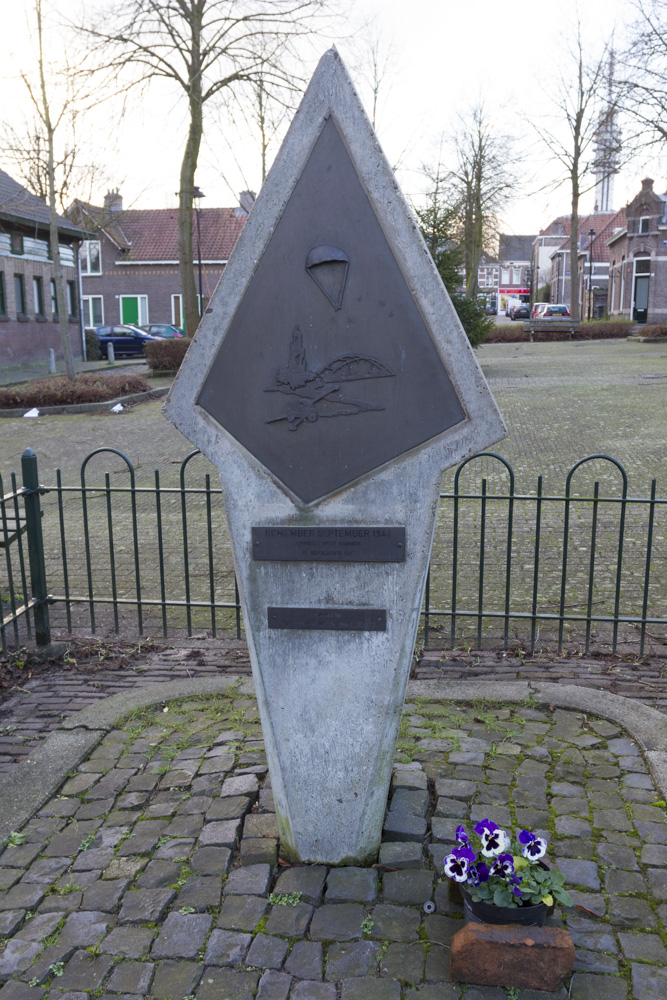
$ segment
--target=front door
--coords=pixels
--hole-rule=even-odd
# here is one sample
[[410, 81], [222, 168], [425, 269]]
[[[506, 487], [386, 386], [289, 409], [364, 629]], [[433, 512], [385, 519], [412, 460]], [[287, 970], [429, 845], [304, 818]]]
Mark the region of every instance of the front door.
[[649, 275], [636, 275], [635, 280], [634, 305], [633, 318], [638, 324], [645, 324], [647, 321], [649, 294], [649, 283], [650, 279]]
[[121, 323], [126, 324], [139, 325], [139, 300], [138, 296], [123, 296], [121, 299]]

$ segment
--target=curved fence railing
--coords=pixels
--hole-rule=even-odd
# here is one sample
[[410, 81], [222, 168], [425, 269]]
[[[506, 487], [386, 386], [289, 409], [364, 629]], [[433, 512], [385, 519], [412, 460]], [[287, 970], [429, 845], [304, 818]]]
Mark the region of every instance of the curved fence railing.
[[[563, 494], [545, 490], [541, 474], [531, 492], [517, 492], [515, 471], [504, 457], [490, 452], [472, 456], [446, 477], [452, 488], [442, 492], [431, 565], [424, 595], [421, 640], [451, 647], [481, 648], [490, 645], [529, 650], [548, 644], [560, 650], [571, 645], [587, 651], [593, 646], [614, 651], [622, 644], [643, 656], [648, 640], [664, 643], [667, 637], [667, 498], [658, 497], [655, 478], [648, 496], [630, 496], [628, 476], [622, 465], [608, 455], [587, 455], [566, 473]], [[27, 450], [22, 459], [22, 485], [12, 473], [6, 493], [0, 477], [0, 640], [3, 651], [34, 636], [41, 645], [49, 641], [51, 623], [68, 632], [159, 634], [206, 632], [242, 635], [242, 615], [219, 486], [211, 487], [211, 467], [196, 450], [173, 468], [155, 471], [150, 482], [141, 485], [131, 459], [114, 448], [98, 448], [84, 459], [77, 485], [64, 483], [59, 469], [51, 486], [39, 484], [36, 455]]]

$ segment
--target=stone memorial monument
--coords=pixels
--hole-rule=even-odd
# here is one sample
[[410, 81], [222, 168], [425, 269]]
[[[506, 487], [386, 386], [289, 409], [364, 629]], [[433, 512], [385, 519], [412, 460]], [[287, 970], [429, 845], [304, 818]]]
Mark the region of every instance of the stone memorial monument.
[[428, 567], [443, 470], [505, 436], [505, 428], [465, 334], [337, 51], [323, 55], [179, 372], [165, 408], [167, 416], [219, 468], [284, 854], [300, 861], [351, 864], [376, 860], [395, 746]]

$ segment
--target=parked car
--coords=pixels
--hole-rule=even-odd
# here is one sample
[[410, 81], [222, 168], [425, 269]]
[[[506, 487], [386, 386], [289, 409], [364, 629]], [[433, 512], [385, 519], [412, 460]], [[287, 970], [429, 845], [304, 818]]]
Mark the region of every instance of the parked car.
[[154, 336], [171, 339], [176, 338], [181, 338], [185, 337], [185, 333], [183, 329], [171, 324], [160, 324], [149, 324], [141, 327], [142, 330]]
[[544, 311], [547, 307], [548, 303], [538, 302], [533, 305], [530, 318], [535, 319], [542, 318]]
[[528, 304], [523, 303], [516, 306], [512, 309], [511, 315], [511, 319], [514, 321], [520, 319], [530, 319], [530, 308]]
[[541, 318], [560, 317], [558, 318], [566, 317], [570, 317], [570, 310], [565, 304], [547, 304]]
[[99, 341], [102, 357], [108, 358], [108, 345], [113, 344], [114, 355], [120, 356], [121, 354], [140, 355], [144, 353], [146, 343], [162, 339], [150, 334], [136, 326], [128, 324], [107, 325], [96, 328], [95, 333]]

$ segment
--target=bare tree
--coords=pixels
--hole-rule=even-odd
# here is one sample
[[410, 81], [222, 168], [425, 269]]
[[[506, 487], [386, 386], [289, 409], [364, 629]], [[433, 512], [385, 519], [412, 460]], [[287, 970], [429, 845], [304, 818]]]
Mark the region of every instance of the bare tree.
[[[192, 240], [195, 175], [203, 134], [205, 105], [222, 92], [262, 79], [284, 84], [286, 74], [277, 57], [270, 52], [280, 52], [280, 42], [313, 32], [314, 16], [325, 10], [331, 0], [112, 0], [94, 22], [80, 26], [92, 40], [100, 68], [122, 74], [129, 87], [140, 86], [158, 78], [168, 80], [187, 100], [189, 127], [180, 170], [178, 234], [178, 255], [186, 328], [192, 336], [199, 322], [194, 273]], [[257, 42], [267, 40], [269, 56], [264, 60]]]
[[[571, 315], [574, 322], [580, 319], [579, 283], [576, 279], [579, 249], [579, 204], [581, 195], [591, 189], [599, 179], [593, 172], [600, 164], [600, 142], [603, 135], [610, 172], [619, 169], [620, 139], [615, 123], [621, 104], [621, 92], [612, 76], [613, 56], [610, 44], [605, 45], [600, 56], [589, 65], [585, 60], [580, 26], [578, 24], [574, 50], [571, 54], [571, 74], [562, 77], [554, 99], [555, 108], [554, 125], [532, 123], [538, 134], [562, 168], [570, 188], [571, 214], [570, 256], [571, 292]], [[631, 149], [632, 143], [628, 141], [627, 150]], [[612, 141], [616, 148], [609, 148]]]
[[644, 143], [667, 143], [667, 0], [634, 0], [632, 7], [634, 15], [630, 31], [630, 41], [621, 59], [621, 71], [627, 95], [626, 107], [639, 126]]
[[456, 234], [463, 253], [466, 293], [469, 298], [475, 298], [478, 290], [478, 270], [482, 252], [494, 252], [498, 231], [498, 216], [513, 194], [516, 182], [513, 169], [517, 161], [508, 138], [496, 132], [483, 105], [478, 104], [459, 117], [453, 142], [456, 164], [450, 173], [451, 201], [456, 206], [458, 221]]

